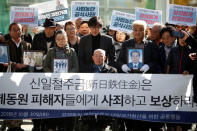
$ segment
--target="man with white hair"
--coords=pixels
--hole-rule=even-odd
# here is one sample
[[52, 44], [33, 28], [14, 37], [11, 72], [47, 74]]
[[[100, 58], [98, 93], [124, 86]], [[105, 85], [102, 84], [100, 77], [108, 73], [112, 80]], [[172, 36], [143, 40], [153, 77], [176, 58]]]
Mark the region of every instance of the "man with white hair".
[[128, 67], [128, 49], [130, 48], [134, 49], [136, 48], [140, 48], [144, 50], [144, 57], [143, 55], [144, 60], [144, 64], [140, 69], [141, 72], [144, 73], [148, 72], [149, 73], [156, 73], [157, 71], [158, 54], [157, 46], [151, 42], [145, 40], [145, 31], [147, 27], [147, 25], [145, 21], [139, 20], [137, 20], [133, 22], [133, 39], [128, 40], [124, 42], [122, 48], [119, 59], [118, 60], [118, 64], [122, 70], [123, 72], [128, 73], [133, 71], [132, 69]]
[[[119, 59], [118, 60], [118, 64], [122, 70], [123, 72], [127, 73], [131, 72], [132, 73], [140, 73], [138, 72], [147, 73], [156, 73], [157, 71], [158, 53], [158, 49], [156, 45], [156, 44], [153, 43], [145, 40], [145, 31], [147, 27], [147, 25], [145, 21], [139, 20], [137, 20], [133, 22], [133, 39], [128, 40], [124, 42], [122, 48]], [[144, 64], [139, 70], [139, 71], [136, 71], [131, 68], [129, 68], [128, 63], [128, 49], [132, 49], [141, 48], [143, 51], [144, 49], [144, 57], [143, 55]], [[129, 131], [131, 130], [136, 131], [144, 131], [149, 129], [149, 123], [147, 122], [135, 120], [125, 120], [127, 129]]]
[[164, 26], [162, 24], [156, 23], [155, 23], [152, 28], [151, 31], [151, 39], [155, 44], [159, 46], [159, 45], [161, 42], [161, 38], [160, 33], [162, 29]]
[[96, 49], [93, 54], [92, 58], [94, 63], [93, 65], [93, 69], [92, 72], [97, 73], [116, 73], [117, 71], [115, 68], [110, 66], [105, 63], [106, 57], [105, 53], [106, 54], [105, 50], [101, 49]]

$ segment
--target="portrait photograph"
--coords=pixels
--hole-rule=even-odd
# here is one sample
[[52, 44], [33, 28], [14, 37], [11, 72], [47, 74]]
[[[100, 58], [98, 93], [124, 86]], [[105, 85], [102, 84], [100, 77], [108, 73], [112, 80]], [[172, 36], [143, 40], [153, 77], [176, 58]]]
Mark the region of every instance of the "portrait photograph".
[[68, 73], [68, 59], [54, 59], [53, 64], [53, 72], [56, 73]]
[[1, 44], [0, 45], [0, 63], [3, 63], [1, 64], [5, 63], [9, 63], [9, 49], [7, 45]]
[[23, 64], [26, 65], [38, 67], [42, 67], [43, 63], [43, 59], [44, 53], [41, 51], [24, 51], [23, 56]]
[[143, 54], [143, 49], [139, 48], [135, 49], [128, 49], [128, 55], [127, 53], [128, 59], [128, 66], [130, 69], [137, 70], [141, 69], [141, 66], [142, 68], [144, 61], [143, 60], [143, 56], [144, 52]]

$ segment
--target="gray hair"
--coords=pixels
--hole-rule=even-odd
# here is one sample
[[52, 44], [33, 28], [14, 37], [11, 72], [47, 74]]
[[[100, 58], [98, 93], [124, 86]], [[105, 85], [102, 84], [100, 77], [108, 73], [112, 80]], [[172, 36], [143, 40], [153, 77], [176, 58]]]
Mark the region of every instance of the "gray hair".
[[160, 32], [164, 26], [163, 25], [158, 23], [154, 23], [152, 27], [153, 29], [153, 27], [157, 27]]
[[97, 51], [98, 51], [105, 56], [106, 53], [105, 50], [101, 49], [98, 49], [94, 50], [93, 56]]
[[146, 22], [142, 20], [135, 20], [132, 25], [133, 28], [135, 25], [141, 25], [145, 28], [143, 29], [146, 30], [147, 26]]

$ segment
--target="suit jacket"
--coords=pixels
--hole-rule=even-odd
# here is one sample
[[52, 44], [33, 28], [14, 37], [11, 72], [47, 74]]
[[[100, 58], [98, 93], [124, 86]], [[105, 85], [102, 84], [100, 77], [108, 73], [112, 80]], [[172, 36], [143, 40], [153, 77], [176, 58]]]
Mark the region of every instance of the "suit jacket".
[[[12, 69], [16, 71], [17, 72], [25, 72], [29, 70], [27, 68], [21, 69], [16, 69], [15, 67], [15, 63], [16, 63], [18, 58], [17, 57], [17, 53], [15, 49], [15, 44], [11, 39], [9, 40], [5, 43], [9, 46], [9, 50], [10, 60], [12, 62], [16, 62], [12, 64]], [[21, 41], [20, 45], [21, 47], [21, 53], [23, 53], [23, 51], [27, 50], [31, 50], [31, 44], [24, 41]], [[22, 63], [22, 58], [19, 59], [21, 59], [20, 63]]]
[[[129, 62], [131, 63], [128, 63], [128, 67], [132, 69], [133, 69], [133, 62]], [[140, 69], [142, 69], [140, 68], [144, 65], [140, 62], [138, 63], [138, 67], [136, 68]]]
[[[92, 55], [92, 44], [95, 44], [93, 43], [92, 42], [92, 36], [90, 33], [89, 35], [83, 36], [80, 41], [79, 46], [78, 59], [79, 57], [79, 64], [80, 72], [90, 72], [93, 65]], [[109, 66], [114, 66], [115, 52], [114, 46], [113, 43], [113, 39], [110, 37], [105, 35], [101, 35], [100, 42], [100, 47], [98, 48], [105, 50], [106, 52], [107, 60], [107, 64], [111, 65]]]
[[50, 38], [48, 38], [46, 37], [44, 32], [42, 32], [40, 33], [35, 35], [32, 43], [32, 49], [35, 50], [39, 50], [44, 51], [44, 54], [47, 54], [47, 50], [48, 52], [47, 47], [47, 41], [51, 41], [51, 45], [50, 48], [54, 47], [55, 43], [55, 37], [54, 36]]
[[[156, 45], [152, 42], [148, 41], [144, 41], [144, 64], [147, 64], [150, 68], [148, 72], [149, 73], [157, 73], [158, 71], [158, 63], [159, 59], [158, 54], [158, 49]], [[134, 39], [130, 39], [130, 40], [125, 41], [122, 46], [122, 51], [121, 49], [120, 57], [118, 59], [118, 64], [120, 68], [121, 68], [123, 64], [127, 64], [127, 54], [128, 48], [133, 48], [134, 50], [136, 43]]]

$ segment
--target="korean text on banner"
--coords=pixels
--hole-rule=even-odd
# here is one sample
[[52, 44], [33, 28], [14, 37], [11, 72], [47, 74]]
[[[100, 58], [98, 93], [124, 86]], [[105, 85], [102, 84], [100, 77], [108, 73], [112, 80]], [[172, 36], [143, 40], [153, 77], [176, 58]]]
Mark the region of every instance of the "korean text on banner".
[[36, 4], [30, 5], [30, 7], [37, 7], [38, 9], [38, 26], [42, 26], [46, 18], [51, 18], [55, 20], [55, 22], [65, 22], [65, 21], [70, 19], [69, 11], [67, 3], [67, 0], [51, 0], [53, 1], [49, 1]]
[[89, 20], [90, 18], [95, 16], [99, 16], [99, 1], [72, 1], [71, 5], [72, 19], [74, 20], [78, 18], [81, 18], [85, 20]]
[[180, 25], [191, 26], [196, 25], [196, 18], [197, 12], [197, 8], [188, 6], [183, 6], [170, 4], [169, 7], [169, 11], [168, 22], [172, 24]]
[[132, 23], [133, 23], [135, 19], [135, 15], [131, 14], [118, 11], [113, 10], [111, 18], [110, 29], [118, 31], [119, 30], [126, 33], [131, 33], [132, 31]]
[[38, 9], [36, 8], [27, 7], [15, 6], [11, 6], [10, 15], [10, 23], [16, 22], [21, 24], [23, 25], [25, 24], [30, 26], [31, 27], [38, 26]]
[[135, 10], [136, 16], [136, 20], [142, 20], [146, 21], [147, 25], [150, 27], [152, 27], [154, 23], [158, 23], [162, 24], [162, 11], [158, 10], [153, 10], [141, 8], [136, 8]]
[[0, 81], [1, 85], [0, 92], [0, 119], [15, 119], [38, 118], [51, 118], [88, 115], [102, 115], [127, 118], [131, 119], [153, 121], [195, 123], [197, 122], [197, 104], [193, 103], [192, 96], [192, 76], [174, 75], [150, 74], [98, 74], [88, 73], [84, 74], [60, 73], [45, 73], [0, 73]]

